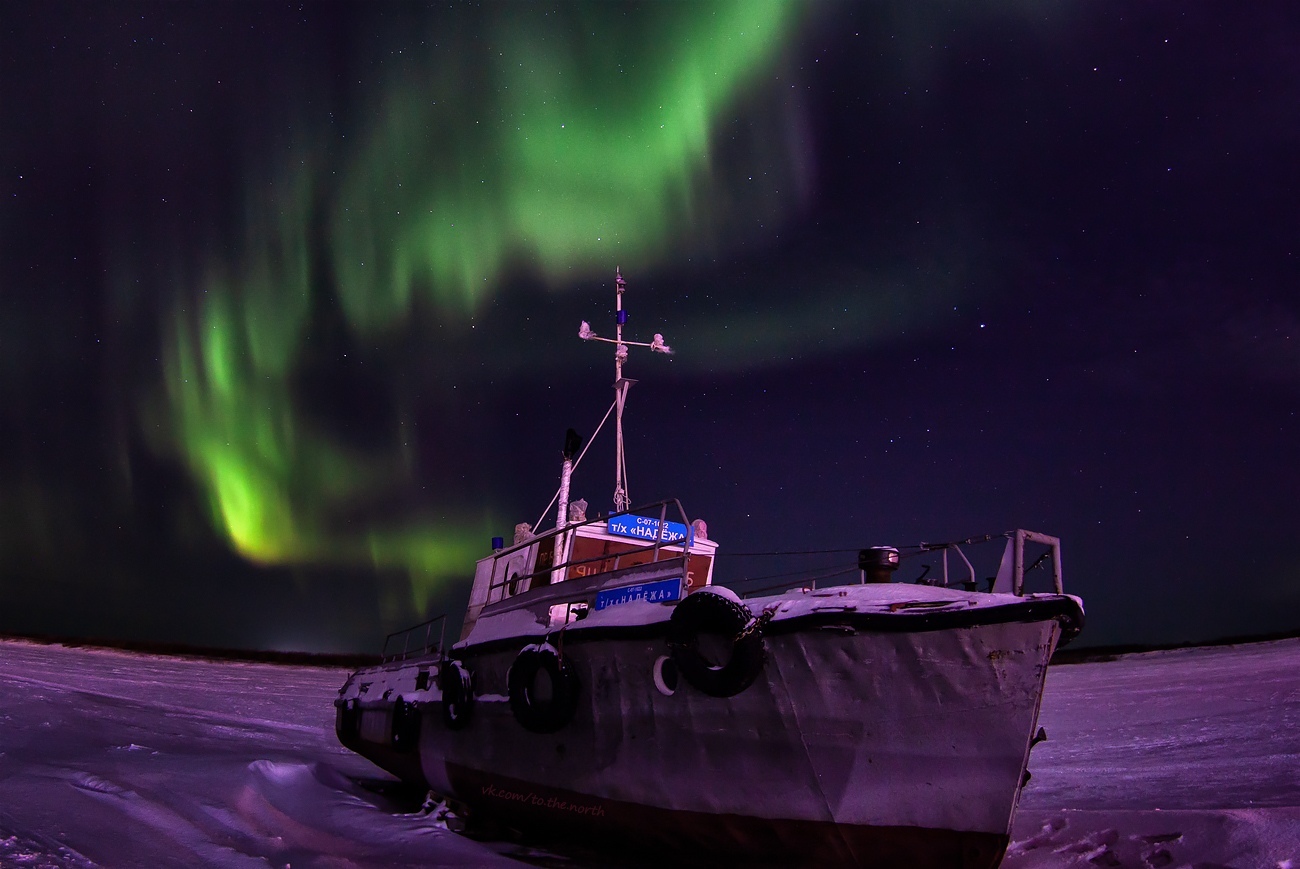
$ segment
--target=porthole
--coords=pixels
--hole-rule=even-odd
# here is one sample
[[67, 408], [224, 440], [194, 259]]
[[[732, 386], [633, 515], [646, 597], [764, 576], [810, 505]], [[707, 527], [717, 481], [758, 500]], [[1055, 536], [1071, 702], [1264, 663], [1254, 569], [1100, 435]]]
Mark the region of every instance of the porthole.
[[658, 657], [652, 668], [652, 673], [655, 686], [659, 692], [666, 696], [671, 696], [675, 694], [678, 684], [679, 673], [675, 663], [668, 655]]

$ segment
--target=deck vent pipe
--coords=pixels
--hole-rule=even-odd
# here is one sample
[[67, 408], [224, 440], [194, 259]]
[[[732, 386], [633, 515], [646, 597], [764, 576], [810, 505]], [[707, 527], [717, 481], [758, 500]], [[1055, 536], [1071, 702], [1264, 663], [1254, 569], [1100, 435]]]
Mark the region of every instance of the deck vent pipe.
[[888, 546], [874, 546], [859, 551], [858, 558], [858, 566], [862, 573], [862, 583], [892, 583], [892, 574], [899, 568], [900, 558], [898, 549]]

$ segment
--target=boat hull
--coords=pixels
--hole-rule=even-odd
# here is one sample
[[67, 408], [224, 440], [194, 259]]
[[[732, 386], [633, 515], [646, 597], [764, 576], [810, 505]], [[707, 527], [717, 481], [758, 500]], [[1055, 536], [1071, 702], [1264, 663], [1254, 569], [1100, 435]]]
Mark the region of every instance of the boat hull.
[[663, 624], [566, 633], [561, 651], [578, 676], [581, 701], [571, 721], [554, 734], [532, 733], [520, 726], [508, 701], [507, 674], [521, 648], [537, 638], [503, 640], [461, 648], [458, 657], [474, 675], [476, 703], [469, 725], [457, 731], [445, 726], [436, 704], [427, 704], [420, 726], [419, 759], [424, 781], [481, 811], [545, 832], [571, 830], [695, 853], [738, 853], [786, 862], [828, 860], [876, 865], [996, 866], [1005, 848], [1036, 722], [1048, 660], [1061, 633], [1057, 619], [1015, 620], [915, 630], [874, 630], [832, 613], [809, 624], [773, 625], [764, 640], [767, 661], [755, 682], [733, 698], [710, 697], [681, 680], [670, 695], [654, 679], [656, 664], [669, 653]]
[[581, 794], [448, 764], [447, 771], [459, 793], [481, 795], [476, 807], [509, 824], [560, 840], [627, 852], [630, 845], [655, 853], [692, 856], [708, 866], [727, 858], [742, 858], [746, 864], [807, 865], [854, 865], [902, 869], [925, 867], [996, 867], [1008, 844], [1008, 835], [915, 827], [845, 824], [813, 820], [672, 810]]

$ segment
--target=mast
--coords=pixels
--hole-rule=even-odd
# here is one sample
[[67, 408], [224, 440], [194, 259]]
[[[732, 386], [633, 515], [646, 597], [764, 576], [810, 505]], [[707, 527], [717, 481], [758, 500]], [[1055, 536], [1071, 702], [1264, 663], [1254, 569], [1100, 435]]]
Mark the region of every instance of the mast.
[[[575, 463], [574, 458], [581, 444], [581, 439], [575, 430], [570, 428], [566, 433], [564, 445], [560, 488], [557, 496], [559, 504], [557, 512], [556, 529], [565, 529], [569, 523], [570, 495], [570, 486], [572, 473]], [[561, 530], [556, 541], [556, 550], [553, 557], [553, 564], [564, 564], [568, 562], [571, 550], [573, 532], [569, 530]], [[555, 583], [563, 580], [563, 570], [553, 570], [550, 582]]]
[[626, 469], [622, 417], [627, 394], [632, 382], [622, 377], [622, 367], [627, 358], [628, 348], [622, 341], [622, 333], [626, 318], [626, 312], [623, 308], [623, 298], [626, 288], [625, 280], [616, 265], [616, 313], [615, 317], [616, 325], [615, 379], [614, 386], [616, 393], [615, 427], [616, 435], [616, 467], [614, 499], [615, 513], [629, 509], [630, 501], [626, 487]]
[[614, 508], [615, 512], [624, 512], [631, 506], [627, 488], [626, 469], [622, 417], [628, 391], [635, 381], [623, 377], [623, 365], [627, 359], [630, 346], [648, 347], [652, 352], [671, 354], [673, 350], [664, 343], [663, 335], [655, 333], [651, 342], [623, 341], [623, 329], [627, 319], [627, 313], [623, 306], [623, 298], [627, 283], [616, 266], [615, 286], [616, 290], [615, 324], [616, 334], [614, 339], [600, 337], [592, 331], [587, 321], [582, 321], [579, 333], [579, 338], [615, 344], [615, 422], [616, 440]]

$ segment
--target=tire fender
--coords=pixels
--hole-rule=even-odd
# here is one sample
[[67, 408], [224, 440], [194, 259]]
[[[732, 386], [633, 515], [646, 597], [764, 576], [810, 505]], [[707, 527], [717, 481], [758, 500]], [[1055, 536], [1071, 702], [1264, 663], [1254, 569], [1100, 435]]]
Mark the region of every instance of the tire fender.
[[[567, 726], [576, 712], [580, 689], [578, 676], [571, 662], [561, 657], [557, 650], [547, 643], [524, 647], [512, 664], [507, 675], [508, 692], [511, 709], [516, 719], [526, 730], [536, 733], [554, 733]], [[549, 698], [542, 688], [541, 678], [550, 682]]]
[[475, 704], [473, 688], [473, 675], [461, 661], [454, 659], [446, 659], [439, 666], [438, 679], [441, 696], [441, 711], [444, 724], [449, 730], [461, 730], [468, 726], [472, 718]]
[[[691, 594], [675, 607], [669, 623], [668, 638], [670, 656], [684, 679], [696, 689], [710, 696], [724, 698], [737, 695], [749, 687], [762, 671], [766, 657], [761, 621], [755, 619], [747, 606], [731, 590], [706, 588]], [[701, 635], [713, 635], [723, 638], [721, 644], [731, 643], [725, 660], [717, 662], [711, 660], [700, 650]]]
[[393, 748], [398, 751], [405, 752], [414, 751], [418, 746], [420, 727], [420, 710], [415, 704], [407, 702], [400, 695], [394, 703], [392, 710], [392, 720], [391, 739]]

